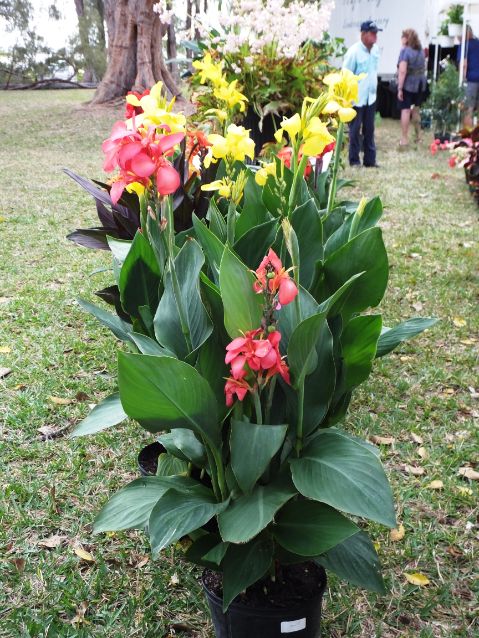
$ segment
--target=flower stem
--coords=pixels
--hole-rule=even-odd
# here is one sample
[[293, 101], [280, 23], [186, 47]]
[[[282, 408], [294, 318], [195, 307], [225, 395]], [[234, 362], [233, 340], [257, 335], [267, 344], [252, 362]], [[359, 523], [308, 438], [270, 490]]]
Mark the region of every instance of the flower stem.
[[236, 211], [236, 207], [234, 201], [230, 200], [228, 208], [227, 217], [227, 241], [231, 248], [234, 243], [235, 231]]
[[299, 186], [307, 164], [309, 160], [308, 156], [304, 155], [303, 156], [294, 174], [289, 198], [288, 207], [288, 217], [292, 213], [295, 207], [298, 194]]
[[252, 393], [256, 415], [256, 420], [258, 425], [262, 425], [263, 424], [262, 415], [262, 411], [260, 399], [258, 391]]
[[343, 140], [344, 128], [344, 123], [340, 121], [338, 129], [336, 143], [334, 153], [334, 160], [332, 172], [332, 176], [329, 189], [328, 197], [327, 210], [327, 215], [331, 212], [335, 203], [337, 187], [337, 180], [338, 172]]
[[277, 378], [275, 375], [271, 380], [269, 385], [265, 413], [265, 419], [266, 423], [270, 423], [270, 416], [275, 387]]

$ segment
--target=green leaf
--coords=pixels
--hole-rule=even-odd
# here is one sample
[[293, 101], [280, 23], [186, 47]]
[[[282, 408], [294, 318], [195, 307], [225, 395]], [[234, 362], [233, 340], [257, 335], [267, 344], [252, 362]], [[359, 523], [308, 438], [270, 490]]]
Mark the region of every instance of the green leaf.
[[77, 301], [80, 306], [85, 310], [96, 317], [102, 324], [109, 328], [118, 339], [125, 341], [130, 341], [132, 326], [110, 312], [104, 310], [101, 308], [82, 299], [78, 299]]
[[252, 228], [243, 234], [241, 238], [235, 242], [234, 249], [244, 263], [253, 270], [256, 270], [271, 246], [274, 242], [276, 236], [278, 225], [276, 220], [272, 219]]
[[203, 556], [204, 560], [208, 562], [213, 563], [218, 566], [220, 565], [229, 546], [229, 543], [220, 542], [216, 545]]
[[328, 317], [334, 316], [341, 313], [343, 306], [347, 299], [348, 293], [354, 281], [363, 275], [363, 271], [354, 275], [347, 281], [329, 297], [320, 303], [318, 307], [318, 312], [325, 312]]
[[312, 557], [324, 553], [354, 534], [358, 531], [357, 526], [333, 508], [325, 504], [307, 500], [296, 500], [286, 504], [277, 515], [273, 533], [279, 544], [288, 551], [301, 556]]
[[[298, 323], [298, 319], [295, 302], [282, 307], [278, 317], [278, 329], [282, 336], [280, 344], [281, 353], [286, 354], [290, 338]], [[302, 318], [305, 319], [318, 313], [318, 304], [309, 292], [299, 285], [299, 294]]]
[[224, 308], [224, 321], [225, 327], [230, 337], [234, 338], [247, 331], [260, 327], [263, 310], [263, 298], [254, 291], [253, 286], [256, 280], [253, 274], [227, 246], [225, 248], [220, 268], [220, 287]]
[[381, 573], [381, 566], [375, 548], [366, 533], [360, 531], [345, 540], [323, 555], [316, 557], [315, 561], [326, 569], [335, 573], [352, 584], [384, 595], [386, 591]]
[[436, 324], [439, 319], [433, 318], [413, 318], [399, 324], [393, 328], [388, 328], [384, 327], [382, 332], [379, 338], [377, 346], [376, 357], [381, 357], [391, 352], [400, 343], [417, 335]]
[[127, 416], [122, 407], [119, 393], [114, 393], [106, 398], [93, 408], [87, 417], [76, 426], [69, 436], [71, 438], [96, 433], [118, 424], [127, 418]]
[[148, 524], [152, 553], [155, 554], [187, 534], [203, 526], [217, 514], [223, 510], [227, 503], [217, 503], [212, 492], [202, 485], [197, 483], [197, 487], [187, 492], [181, 492], [175, 489], [168, 490], [158, 501], [151, 512]]
[[221, 536], [224, 541], [236, 543], [243, 543], [249, 541], [267, 526], [272, 520], [278, 510], [291, 498], [297, 493], [288, 475], [287, 479], [282, 477], [267, 485], [257, 485], [252, 493], [245, 495], [234, 501], [217, 517]]
[[287, 425], [258, 425], [248, 422], [231, 419], [230, 449], [231, 453], [231, 464], [239, 486], [243, 492], [249, 492], [257, 481], [263, 474], [271, 460], [280, 448], [285, 438], [288, 427]]
[[134, 342], [134, 343], [142, 354], [146, 354], [160, 356], [168, 356], [172, 357], [176, 356], [172, 352], [165, 348], [161, 346], [153, 339], [145, 335], [135, 332], [130, 333], [130, 340]]
[[167, 476], [186, 475], [188, 471], [188, 462], [178, 458], [171, 454], [163, 453], [158, 456], [158, 463], [156, 475], [159, 476]]
[[132, 240], [123, 240], [116, 238], [107, 235], [107, 239], [108, 245], [114, 257], [120, 266], [122, 265], [127, 256], [132, 244]]
[[341, 392], [345, 392], [350, 390], [358, 385], [368, 378], [372, 368], [372, 363], [376, 354], [377, 345], [381, 330], [382, 323], [382, 319], [381, 315], [366, 315], [356, 317], [350, 320], [344, 328], [341, 337], [341, 343], [343, 363], [343, 376], [341, 386]]
[[220, 264], [224, 248], [224, 245], [212, 231], [207, 227], [205, 223], [199, 220], [197, 216], [193, 214], [193, 225], [197, 239], [203, 249], [207, 259], [208, 264], [216, 284], [219, 284], [219, 272]]
[[218, 207], [214, 199], [210, 199], [207, 217], [209, 220], [210, 224], [209, 228], [218, 238], [223, 244], [226, 242], [226, 223], [223, 216]]
[[137, 479], [130, 483], [113, 495], [99, 513], [94, 524], [94, 532], [113, 531], [135, 528], [142, 529], [147, 524], [153, 507], [166, 492], [173, 487], [183, 490], [190, 490], [196, 486], [197, 482], [187, 477], [160, 477], [152, 476]]
[[260, 225], [267, 221], [269, 217], [268, 211], [262, 201], [262, 189], [255, 181], [254, 175], [250, 171], [244, 194], [244, 202], [242, 210], [236, 222], [235, 231], [235, 237], [239, 239], [252, 228]]
[[323, 235], [321, 218], [315, 203], [313, 199], [309, 199], [303, 204], [297, 207], [293, 212], [291, 216], [291, 223], [297, 236], [301, 258], [299, 278], [300, 284], [308, 290], [314, 274], [316, 261], [323, 258]]
[[313, 315], [300, 323], [295, 329], [289, 341], [288, 350], [288, 362], [292, 375], [293, 387], [297, 388], [303, 383], [306, 376], [314, 371], [317, 365], [316, 345], [323, 326], [325, 322], [325, 314], [322, 313]]
[[121, 302], [124, 309], [130, 316], [141, 319], [139, 308], [147, 305], [153, 315], [158, 305], [159, 297], [159, 288], [161, 284], [161, 276], [159, 266], [155, 254], [148, 241], [141, 232], [137, 232], [121, 268], [119, 283]]
[[188, 429], [177, 428], [167, 433], [158, 436], [158, 440], [165, 448], [169, 453], [179, 458], [192, 463], [197, 466], [201, 467], [205, 464], [206, 458], [206, 454], [204, 446], [196, 437], [192, 431]]
[[192, 366], [173, 358], [134, 354], [119, 352], [119, 386], [121, 399], [124, 410], [132, 418], [136, 420], [147, 430], [154, 433], [175, 428], [189, 428], [199, 436], [217, 446], [220, 440], [220, 432], [217, 416], [216, 400], [209, 385]]
[[230, 604], [236, 596], [250, 585], [262, 578], [268, 570], [271, 564], [274, 548], [272, 540], [269, 538], [257, 537], [247, 544], [235, 545], [230, 544], [222, 561], [223, 577], [223, 610], [225, 613]]
[[[216, 564], [206, 560], [204, 556], [221, 542], [220, 536], [216, 534], [204, 533], [194, 540], [185, 553], [185, 557], [188, 561], [201, 566], [216, 569]], [[192, 534], [190, 534], [191, 539]]]
[[303, 450], [300, 458], [290, 460], [293, 481], [299, 492], [309, 498], [325, 503], [345, 512], [373, 520], [393, 528], [396, 523], [392, 493], [382, 466], [377, 456], [370, 450], [338, 429], [331, 428], [319, 432]]
[[[200, 347], [212, 332], [212, 323], [201, 300], [199, 282], [199, 275], [204, 262], [204, 255], [198, 243], [194, 240], [189, 240], [182, 247], [175, 259], [175, 268], [179, 284], [181, 298], [185, 312], [191, 340], [193, 351]], [[165, 347], [172, 350], [179, 358], [184, 359], [190, 354], [182, 329], [170, 272], [165, 275], [165, 290], [154, 318], [155, 337]]]
[[380, 198], [376, 196], [368, 201], [362, 210], [358, 208], [353, 216], [352, 223], [350, 229], [350, 239], [364, 231], [372, 227], [374, 227], [382, 216], [383, 212], [383, 206]]
[[327, 285], [331, 295], [353, 276], [361, 272], [365, 273], [353, 283], [350, 293], [342, 309], [342, 315], [348, 316], [379, 304], [384, 294], [388, 278], [388, 262], [380, 228], [372, 228], [355, 237], [330, 256], [324, 263], [324, 272]]

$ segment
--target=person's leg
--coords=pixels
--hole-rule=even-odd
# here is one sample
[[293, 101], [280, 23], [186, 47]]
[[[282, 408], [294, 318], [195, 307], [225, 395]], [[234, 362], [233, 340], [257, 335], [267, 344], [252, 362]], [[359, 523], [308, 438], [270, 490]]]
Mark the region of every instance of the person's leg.
[[400, 144], [406, 146], [409, 142], [409, 129], [411, 114], [411, 109], [407, 108], [403, 108], [401, 111], [401, 137]]
[[376, 149], [374, 137], [374, 131], [376, 108], [376, 104], [374, 103], [363, 108], [365, 109], [363, 120], [364, 152], [364, 166], [376, 166]]
[[360, 132], [363, 115], [364, 107], [356, 107], [355, 109], [357, 113], [356, 117], [349, 123], [349, 161], [350, 165], [360, 165], [360, 159], [359, 155], [360, 149]]
[[463, 124], [464, 128], [468, 129], [472, 129], [473, 127], [473, 108], [467, 108], [464, 115]]

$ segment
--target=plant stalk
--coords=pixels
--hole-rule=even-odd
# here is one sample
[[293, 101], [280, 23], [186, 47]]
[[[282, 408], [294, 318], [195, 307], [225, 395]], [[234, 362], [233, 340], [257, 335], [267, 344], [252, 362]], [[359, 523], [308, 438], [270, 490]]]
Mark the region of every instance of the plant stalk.
[[329, 214], [333, 209], [336, 197], [337, 187], [337, 179], [340, 159], [343, 141], [344, 129], [344, 123], [340, 121], [338, 129], [334, 154], [334, 160], [331, 180], [329, 189], [327, 207], [327, 214]]
[[301, 384], [298, 390], [298, 414], [296, 432], [295, 451], [297, 456], [299, 457], [303, 446], [303, 426], [304, 404], [304, 380], [303, 378]]
[[300, 182], [304, 173], [307, 163], [309, 160], [308, 156], [304, 155], [303, 156], [294, 174], [289, 198], [288, 207], [288, 218], [294, 210], [296, 203]]
[[262, 413], [261, 403], [260, 401], [259, 392], [252, 392], [253, 398], [256, 416], [256, 420], [258, 425], [262, 425], [263, 424]]
[[236, 212], [236, 207], [234, 201], [230, 200], [228, 208], [227, 217], [227, 241], [230, 247], [232, 247], [234, 243], [235, 232]]

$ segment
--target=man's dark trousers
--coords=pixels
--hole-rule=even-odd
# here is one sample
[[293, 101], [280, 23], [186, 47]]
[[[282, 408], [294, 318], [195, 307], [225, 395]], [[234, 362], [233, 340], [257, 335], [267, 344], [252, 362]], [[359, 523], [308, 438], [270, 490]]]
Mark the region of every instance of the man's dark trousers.
[[360, 133], [362, 127], [364, 158], [364, 166], [376, 166], [376, 148], [374, 138], [374, 128], [376, 108], [376, 102], [369, 105], [355, 108], [357, 115], [349, 124], [349, 161], [350, 165], [360, 165]]

